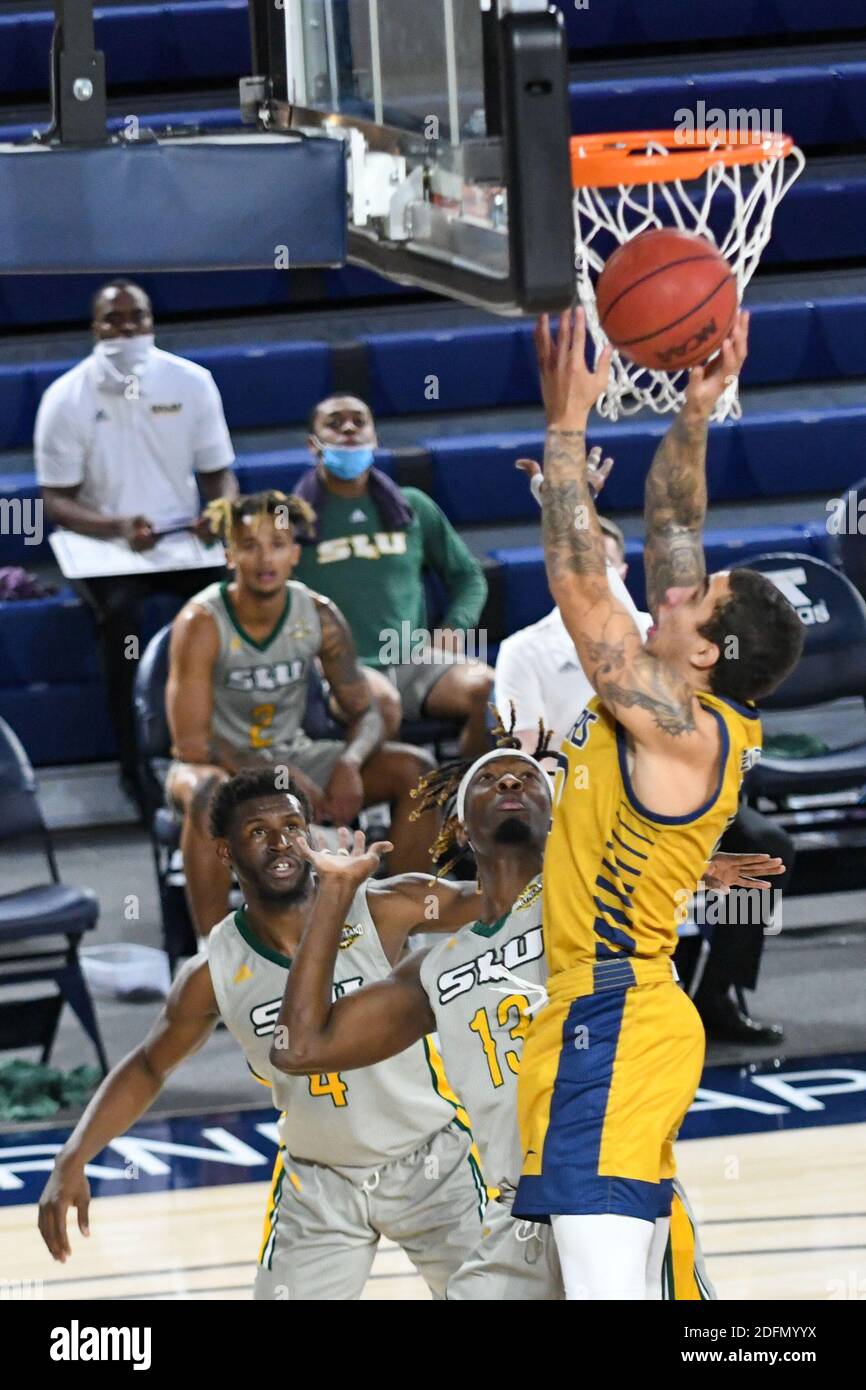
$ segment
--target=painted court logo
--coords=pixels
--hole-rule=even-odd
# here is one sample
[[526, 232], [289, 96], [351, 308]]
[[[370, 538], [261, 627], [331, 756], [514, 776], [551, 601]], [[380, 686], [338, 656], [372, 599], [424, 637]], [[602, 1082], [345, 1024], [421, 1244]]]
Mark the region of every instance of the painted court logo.
[[53, 1361], [119, 1361], [132, 1362], [134, 1370], [148, 1370], [151, 1365], [151, 1329], [147, 1327], [103, 1327], [83, 1326], [74, 1318], [69, 1326], [60, 1326], [53, 1328], [51, 1334], [50, 1356]]

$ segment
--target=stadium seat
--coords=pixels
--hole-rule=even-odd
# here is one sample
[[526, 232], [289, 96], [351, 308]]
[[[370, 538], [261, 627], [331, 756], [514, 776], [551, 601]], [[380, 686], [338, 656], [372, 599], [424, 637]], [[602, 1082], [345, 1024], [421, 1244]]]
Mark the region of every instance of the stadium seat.
[[[749, 557], [747, 565], [768, 575], [795, 605], [805, 629], [805, 647], [800, 663], [777, 691], [761, 703], [762, 711], [814, 710], [847, 697], [866, 699], [866, 603], [844, 574], [812, 556], [795, 553], [777, 553]], [[779, 804], [792, 795], [835, 793], [866, 785], [866, 740], [815, 757], [787, 758], [764, 756], [748, 775], [745, 792], [751, 802], [762, 796]]]
[[866, 477], [855, 484], [840, 498], [832, 516], [828, 516], [827, 524], [833, 551], [833, 556], [862, 596], [866, 599]]
[[[376, 416], [445, 415], [458, 411], [537, 405], [538, 375], [532, 338], [533, 324], [525, 320], [493, 322], [479, 311], [476, 321], [462, 319], [444, 328], [425, 307], [376, 310], [375, 329], [355, 336], [350, 319], [338, 336], [325, 340], [295, 337], [295, 324], [286, 321], [279, 337], [250, 330], [250, 341], [216, 344], [200, 342], [193, 327], [186, 342], [171, 338], [171, 348], [210, 370], [220, 391], [229, 427], [234, 431], [305, 425], [312, 402], [334, 390], [343, 350], [352, 343], [369, 382], [366, 394]], [[750, 354], [743, 380], [746, 387], [855, 378], [866, 374], [866, 274], [851, 272], [823, 284], [810, 282], [805, 292], [801, 277], [789, 275], [752, 289], [747, 301], [751, 310]], [[74, 357], [28, 360], [24, 356], [0, 366], [0, 448], [30, 449], [38, 403], [48, 385], [74, 364]], [[33, 473], [10, 472], [0, 477], [3, 497], [36, 498]], [[247, 462], [275, 460], [274, 452], [249, 455]], [[4, 537], [6, 551], [14, 537]]]
[[[513, 632], [539, 620], [550, 611], [552, 604], [546, 577], [542, 546], [495, 549], [491, 555], [501, 568], [504, 610], [508, 615], [508, 631]], [[805, 525], [731, 528], [707, 531], [704, 537], [704, 548], [709, 572], [713, 572], [747, 562], [751, 565], [750, 555], [760, 555], [770, 550], [789, 551], [794, 547], [811, 555], [820, 554], [814, 533]], [[642, 541], [628, 540], [626, 546], [629, 590], [639, 610], [646, 607]]]
[[852, 44], [840, 51], [803, 53], [795, 66], [785, 48], [737, 55], [736, 65], [715, 62], [705, 55], [686, 67], [680, 63], [663, 73], [646, 74], [646, 60], [638, 60], [630, 69], [620, 62], [609, 75], [602, 63], [598, 71], [589, 70], [589, 79], [570, 83], [572, 131], [589, 134], [611, 130], [676, 129], [682, 108], [692, 110], [702, 101], [707, 111], [755, 110], [767, 112], [762, 121], [772, 130], [775, 110], [784, 112], [784, 130], [794, 133], [801, 148], [837, 144], [841, 127], [852, 142], [866, 135], [866, 68], [863, 45]]
[[[166, 4], [113, 4], [95, 9], [95, 34], [97, 47], [104, 51], [111, 84], [154, 85], [202, 80], [231, 82], [250, 69], [250, 40], [246, 6], [243, 0], [198, 0], [192, 3], [177, 2]], [[0, 14], [0, 92], [23, 92], [41, 90], [45, 84], [53, 18], [50, 8]]]
[[563, 10], [569, 41], [575, 57], [597, 48], [662, 45], [719, 40], [767, 39], [836, 30], [840, 31], [860, 29], [864, 25], [861, 0], [827, 0], [818, 7], [810, 0], [728, 0], [724, 6], [701, 4], [686, 5], [680, 0], [654, 0], [650, 7], [642, 0], [606, 0], [605, 4], [575, 3], [571, 0], [557, 0], [558, 7]]
[[[68, 1003], [92, 1042], [104, 1075], [109, 1069], [91, 997], [80, 964], [78, 952], [82, 936], [96, 926], [100, 904], [91, 892], [61, 883], [51, 838], [43, 820], [33, 769], [18, 738], [9, 725], [0, 718], [0, 841], [36, 840], [42, 845], [52, 881], [0, 895], [0, 986], [53, 985], [57, 990], [32, 999], [0, 1001], [0, 1049], [41, 1046], [43, 1064], [50, 1058], [62, 1006]], [[56, 939], [65, 937], [65, 946]]]

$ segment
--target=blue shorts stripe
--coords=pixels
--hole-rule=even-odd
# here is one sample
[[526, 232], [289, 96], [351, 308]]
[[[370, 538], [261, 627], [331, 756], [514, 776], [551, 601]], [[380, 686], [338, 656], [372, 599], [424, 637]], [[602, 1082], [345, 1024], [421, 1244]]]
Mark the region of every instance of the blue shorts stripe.
[[621, 966], [604, 963], [596, 966], [597, 992], [573, 1000], [562, 1027], [560, 1054], [552, 1094], [539, 1175], [521, 1177], [513, 1208], [514, 1217], [541, 1222], [556, 1214], [621, 1214], [652, 1222], [662, 1215], [670, 1215], [673, 1181], [666, 1180], [659, 1183], [599, 1173], [602, 1140], [619, 1039], [630, 986], [635, 983], [632, 965], [624, 959]]

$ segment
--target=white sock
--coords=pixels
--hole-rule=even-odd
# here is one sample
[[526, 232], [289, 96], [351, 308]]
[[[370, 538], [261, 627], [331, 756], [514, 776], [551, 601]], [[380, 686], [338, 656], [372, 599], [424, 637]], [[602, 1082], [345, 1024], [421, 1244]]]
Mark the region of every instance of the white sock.
[[647, 1288], [646, 1299], [652, 1301], [659, 1301], [663, 1300], [662, 1283], [662, 1274], [664, 1259], [669, 1243], [671, 1221], [669, 1216], [656, 1219], [647, 1264]]
[[636, 1218], [613, 1214], [595, 1215], [554, 1215], [551, 1220], [568, 1300], [615, 1300], [644, 1301], [647, 1296], [647, 1272], [648, 1258], [655, 1228], [653, 1223]]

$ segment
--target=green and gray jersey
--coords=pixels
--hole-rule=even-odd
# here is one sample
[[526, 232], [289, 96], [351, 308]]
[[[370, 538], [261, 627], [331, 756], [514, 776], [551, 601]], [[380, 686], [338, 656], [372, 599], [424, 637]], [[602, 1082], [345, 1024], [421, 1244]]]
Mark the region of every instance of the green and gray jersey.
[[302, 582], [287, 582], [285, 607], [270, 636], [260, 643], [245, 632], [238, 619], [226, 583], [215, 583], [202, 591], [191, 600], [210, 614], [219, 631], [220, 647], [213, 674], [213, 703], [212, 732], [234, 748], [290, 750], [295, 743], [306, 741], [302, 728], [307, 703], [309, 671], [322, 646], [322, 634], [319, 614], [310, 590]]
[[[336, 1169], [360, 1170], [378, 1167], [416, 1152], [457, 1116], [455, 1104], [445, 1097], [445, 1083], [432, 1042], [421, 1041], [391, 1059], [366, 1068], [313, 1077], [284, 1075], [269, 1064], [269, 1052], [292, 960], [271, 950], [254, 935], [242, 910], [223, 919], [208, 937], [208, 961], [220, 1014], [241, 1047], [253, 1076], [271, 1087], [273, 1103], [280, 1112], [280, 1139], [291, 1157]], [[366, 886], [354, 898], [346, 918], [334, 973], [333, 995], [335, 999], [392, 974], [367, 903]]]
[[510, 913], [492, 925], [474, 922], [432, 948], [423, 961], [420, 978], [435, 1017], [442, 1055], [449, 1077], [469, 1115], [488, 1187], [500, 1189], [504, 1201], [509, 1204], [521, 1174], [522, 1158], [517, 1119], [518, 1072], [531, 1014], [546, 998], [545, 983], [547, 975], [542, 924], [542, 888], [540, 875], [522, 891]]
[[441, 628], [467, 629], [476, 627], [487, 596], [487, 583], [480, 565], [435, 502], [419, 489], [409, 488], [402, 490], [414, 516], [406, 531], [384, 532], [379, 514], [368, 493], [354, 499], [328, 495], [319, 515], [319, 542], [304, 546], [296, 575], [335, 603], [349, 623], [361, 661], [372, 667], [394, 664], [394, 656], [388, 654], [406, 627], [407, 634], [425, 631], [428, 624], [424, 584], [425, 569], [438, 575], [447, 593], [447, 610], [440, 623]]

